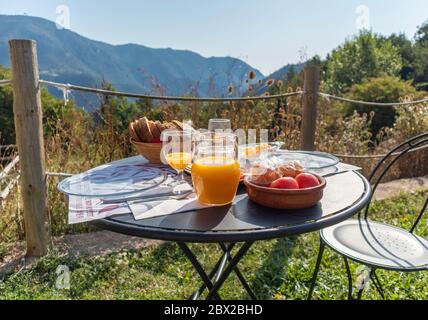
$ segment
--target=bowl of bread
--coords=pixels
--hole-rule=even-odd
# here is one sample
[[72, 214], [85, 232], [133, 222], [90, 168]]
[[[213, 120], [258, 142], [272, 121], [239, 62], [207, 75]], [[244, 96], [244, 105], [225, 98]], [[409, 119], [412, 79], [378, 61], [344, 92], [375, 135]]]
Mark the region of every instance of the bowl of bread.
[[129, 124], [129, 131], [131, 138], [131, 142], [135, 147], [141, 156], [147, 159], [151, 164], [162, 164], [161, 155], [162, 146], [161, 135], [166, 130], [170, 130], [181, 131], [185, 129], [191, 129], [191, 127], [186, 125], [181, 122], [176, 120], [169, 122], [151, 121], [146, 116]]

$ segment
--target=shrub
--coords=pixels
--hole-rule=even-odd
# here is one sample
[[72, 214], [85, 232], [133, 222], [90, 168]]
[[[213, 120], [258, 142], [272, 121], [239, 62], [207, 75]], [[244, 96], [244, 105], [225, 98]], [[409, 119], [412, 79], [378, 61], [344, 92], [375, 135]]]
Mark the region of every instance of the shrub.
[[[396, 77], [385, 76], [387, 77], [372, 78], [365, 81], [363, 83], [352, 86], [346, 97], [354, 100], [376, 102], [386, 103], [400, 101], [407, 96], [411, 95], [412, 96], [416, 95], [416, 90], [409, 82], [403, 81]], [[374, 116], [371, 125], [373, 136], [376, 136], [383, 127], [392, 127], [394, 124], [396, 116], [396, 112], [394, 108], [390, 107], [382, 107], [360, 106], [355, 104], [345, 103], [344, 108], [346, 115], [352, 115], [356, 111], [360, 114], [374, 112]]]

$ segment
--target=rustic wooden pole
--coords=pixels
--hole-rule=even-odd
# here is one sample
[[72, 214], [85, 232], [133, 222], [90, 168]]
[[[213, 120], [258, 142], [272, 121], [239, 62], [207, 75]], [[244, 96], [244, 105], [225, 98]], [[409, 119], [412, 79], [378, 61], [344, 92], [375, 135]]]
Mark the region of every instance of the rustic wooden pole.
[[28, 40], [9, 40], [14, 99], [13, 107], [17, 145], [20, 159], [21, 177], [21, 188], [24, 212], [25, 232], [27, 244], [27, 256], [34, 257], [41, 257], [47, 253], [50, 240], [45, 169], [45, 154], [42, 121], [42, 110], [36, 45], [36, 41]]
[[320, 66], [312, 65], [305, 68], [304, 75], [304, 95], [303, 100], [302, 131], [302, 135], [301, 146], [302, 150], [309, 151], [314, 151], [315, 149], [316, 119], [317, 121], [317, 110], [318, 98], [320, 82]]

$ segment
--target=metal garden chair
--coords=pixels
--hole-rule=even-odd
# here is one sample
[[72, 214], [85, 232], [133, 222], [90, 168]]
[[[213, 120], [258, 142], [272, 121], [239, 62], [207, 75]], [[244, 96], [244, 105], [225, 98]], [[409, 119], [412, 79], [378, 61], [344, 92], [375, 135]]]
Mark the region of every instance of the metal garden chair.
[[[328, 247], [343, 257], [348, 277], [348, 299], [353, 299], [353, 289], [352, 276], [348, 261], [351, 260], [367, 267], [373, 284], [382, 297], [385, 298], [385, 293], [375, 271], [379, 269], [404, 272], [413, 272], [428, 270], [428, 240], [414, 234], [428, 206], [428, 198], [413, 225], [409, 231], [386, 224], [370, 220], [368, 216], [370, 211], [371, 202], [363, 212], [359, 212], [358, 219], [353, 219], [321, 231], [320, 236], [320, 249], [308, 297], [310, 301], [314, 290], [324, 251]], [[373, 194], [375, 193], [381, 181], [397, 161], [410, 152], [417, 151], [428, 146], [428, 133], [424, 133], [401, 144], [388, 153], [375, 167], [369, 179], [373, 187]], [[358, 292], [357, 299], [361, 299], [364, 291], [363, 285]]]

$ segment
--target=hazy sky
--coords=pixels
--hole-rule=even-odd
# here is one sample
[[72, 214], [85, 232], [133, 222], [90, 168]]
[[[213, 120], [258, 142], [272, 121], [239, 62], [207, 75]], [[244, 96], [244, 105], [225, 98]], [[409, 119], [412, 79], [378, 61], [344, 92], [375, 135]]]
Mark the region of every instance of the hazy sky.
[[58, 6], [65, 5], [70, 9], [70, 26], [72, 30], [90, 38], [114, 44], [135, 43], [158, 48], [168, 47], [195, 51], [205, 56], [223, 56], [228, 55], [240, 58], [267, 74], [287, 64], [300, 61], [302, 56], [324, 55], [342, 42], [347, 37], [357, 32], [359, 27], [369, 25], [373, 31], [385, 34], [400, 32], [413, 36], [418, 26], [428, 19], [428, 0], [292, 0], [119, 0], [37, 0], [0, 0], [0, 14], [25, 14], [43, 17], [55, 21], [60, 16], [56, 12]]

